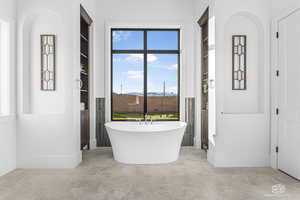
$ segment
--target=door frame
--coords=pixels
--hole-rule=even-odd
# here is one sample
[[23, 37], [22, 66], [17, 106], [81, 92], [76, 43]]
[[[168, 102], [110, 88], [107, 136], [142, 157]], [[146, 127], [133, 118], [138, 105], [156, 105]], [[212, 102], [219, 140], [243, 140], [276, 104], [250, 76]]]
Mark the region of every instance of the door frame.
[[[200, 80], [201, 84], [200, 93], [200, 118], [201, 120], [197, 122], [200, 122], [200, 140], [201, 140], [200, 144], [200, 148], [206, 151], [210, 150], [209, 149], [209, 106], [207, 109], [207, 125], [206, 123], [207, 129], [207, 149], [203, 149], [202, 138], [203, 140], [203, 121], [202, 117], [203, 117], [202, 111], [203, 105], [203, 96], [204, 96], [202, 92], [203, 88], [202, 89], [203, 79], [203, 51], [203, 43], [202, 38], [203, 40], [203, 34], [202, 29], [203, 31], [203, 26], [206, 22], [207, 26], [207, 40], [208, 46], [207, 53], [209, 56], [209, 5], [204, 11], [201, 16], [199, 20], [198, 19], [198, 24], [201, 30], [200, 37], [201, 38], [200, 43], [201, 43], [200, 46], [201, 51], [200, 54]], [[209, 72], [209, 57], [207, 57], [207, 73]], [[207, 87], [208, 85], [209, 74], [207, 74]], [[207, 101], [209, 101], [209, 91], [207, 94]]]
[[276, 114], [276, 110], [279, 106], [279, 90], [280, 80], [277, 75], [277, 70], [279, 70], [279, 74], [282, 69], [279, 65], [279, 41], [277, 37], [277, 33], [279, 30], [279, 22], [294, 13], [298, 11], [300, 11], [300, 7], [291, 7], [276, 17], [272, 20], [271, 29], [271, 69], [270, 73], [271, 79], [271, 109], [270, 113], [271, 117], [271, 122], [270, 127], [271, 125], [270, 142], [270, 162], [272, 168], [277, 169], [278, 169], [278, 155], [276, 151], [276, 147], [278, 147], [279, 143], [279, 115]]
[[[194, 24], [196, 33], [195, 41], [196, 39], [195, 46], [195, 67], [195, 73], [194, 77], [195, 83], [195, 122], [201, 122], [202, 118], [201, 115], [202, 89], [202, 79], [201, 77], [202, 71], [201, 67], [202, 63], [202, 50], [201, 46], [202, 42], [201, 35], [202, 37], [202, 30], [198, 22], [205, 12], [208, 7], [209, 16], [207, 17], [210, 17], [210, 13], [212, 13], [213, 3], [212, 1], [204, 4], [199, 11], [199, 16], [198, 14], [196, 19], [197, 19]], [[194, 133], [195, 140], [194, 144], [197, 148], [201, 148], [202, 139], [201, 138], [201, 123], [195, 123], [195, 135]]]
[[[94, 85], [95, 77], [95, 58], [94, 54], [95, 50], [94, 42], [95, 28], [95, 23], [93, 17], [84, 4], [79, 4], [79, 9], [80, 7], [79, 18], [82, 14], [86, 20], [90, 22], [89, 29], [89, 82], [89, 133], [90, 137], [89, 142], [90, 149], [94, 149], [97, 148], [96, 133], [96, 106], [95, 89]], [[75, 104], [76, 105], [76, 110], [79, 111], [79, 119], [80, 117], [80, 107], [81, 109], [80, 102], [80, 88], [79, 90], [79, 101]], [[79, 67], [76, 71], [76, 76], [79, 75], [79, 77], [75, 79], [80, 81], [80, 55], [79, 58]], [[79, 23], [79, 34], [78, 38], [80, 38], [80, 20]], [[79, 138], [81, 133], [80, 125], [79, 126]], [[79, 41], [79, 53], [80, 51], [80, 39]]]

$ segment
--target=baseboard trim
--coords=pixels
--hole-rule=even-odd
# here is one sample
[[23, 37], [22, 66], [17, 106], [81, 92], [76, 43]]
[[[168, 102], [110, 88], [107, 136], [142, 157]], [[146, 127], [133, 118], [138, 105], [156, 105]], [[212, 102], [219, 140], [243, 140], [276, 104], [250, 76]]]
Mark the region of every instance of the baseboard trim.
[[0, 177], [5, 175], [15, 170], [16, 168], [15, 167], [13, 168], [5, 169], [1, 171], [0, 172]]
[[239, 158], [241, 159], [231, 159], [219, 161], [217, 159], [215, 162], [214, 167], [223, 168], [228, 168], [245, 167], [249, 167], [253, 168], [262, 167], [270, 167], [270, 164], [269, 159], [266, 154], [265, 159], [259, 158], [258, 158], [250, 160]]
[[91, 141], [90, 139], [90, 148], [92, 149], [96, 149], [97, 147], [97, 140], [96, 139], [92, 139]]
[[82, 153], [80, 150], [77, 154], [69, 155], [41, 155], [31, 156], [33, 157], [28, 156], [17, 164], [17, 168], [49, 168], [53, 169], [74, 168], [78, 166], [81, 163], [82, 159]]

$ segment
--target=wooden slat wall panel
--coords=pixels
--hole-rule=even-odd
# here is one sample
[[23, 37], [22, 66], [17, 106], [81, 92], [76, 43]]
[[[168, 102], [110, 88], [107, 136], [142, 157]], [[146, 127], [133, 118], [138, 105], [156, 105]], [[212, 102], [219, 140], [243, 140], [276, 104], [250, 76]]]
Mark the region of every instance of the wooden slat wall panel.
[[185, 117], [187, 125], [187, 127], [183, 138], [182, 145], [183, 146], [193, 146], [194, 144], [194, 132], [195, 114], [195, 98], [186, 98], [185, 101]]
[[110, 147], [111, 145], [106, 129], [104, 125], [105, 123], [105, 98], [97, 98], [96, 101], [96, 131], [97, 147]]
[[207, 150], [208, 148], [208, 80], [209, 78], [208, 73], [208, 69], [209, 49], [208, 42], [209, 40], [208, 35], [209, 23], [208, 25], [209, 13], [209, 9], [207, 8], [205, 12], [199, 21], [199, 24], [202, 30], [201, 38], [202, 42], [201, 47], [202, 51], [200, 52], [202, 53], [201, 58], [202, 62], [201, 63], [201, 76], [202, 84], [201, 95], [202, 93], [201, 100], [201, 148]]

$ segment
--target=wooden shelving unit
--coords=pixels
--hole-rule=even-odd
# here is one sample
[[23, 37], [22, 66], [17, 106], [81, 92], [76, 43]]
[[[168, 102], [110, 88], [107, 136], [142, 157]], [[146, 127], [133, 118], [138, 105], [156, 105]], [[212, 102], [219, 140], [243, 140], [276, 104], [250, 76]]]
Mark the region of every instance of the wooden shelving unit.
[[208, 114], [209, 110], [208, 105], [208, 91], [209, 83], [208, 78], [209, 80], [208, 71], [208, 67], [209, 49], [208, 40], [209, 42], [208, 28], [209, 30], [208, 23], [209, 15], [208, 10], [208, 8], [198, 22], [202, 30], [201, 41], [202, 41], [201, 46], [201, 53], [202, 51], [201, 58], [201, 80], [202, 84], [201, 95], [201, 148], [205, 150], [209, 149], [208, 148]]
[[90, 111], [89, 104], [90, 106], [90, 101], [89, 94], [90, 96], [89, 87], [90, 89], [89, 83], [90, 79], [89, 58], [90, 52], [89, 54], [90, 38], [90, 26], [92, 22], [92, 20], [84, 9], [85, 8], [81, 7], [80, 12], [81, 12], [80, 23], [80, 60], [81, 64], [80, 75], [81, 84], [80, 93], [80, 101], [82, 105], [85, 105], [81, 109], [81, 149], [90, 148], [90, 132], [89, 121]]

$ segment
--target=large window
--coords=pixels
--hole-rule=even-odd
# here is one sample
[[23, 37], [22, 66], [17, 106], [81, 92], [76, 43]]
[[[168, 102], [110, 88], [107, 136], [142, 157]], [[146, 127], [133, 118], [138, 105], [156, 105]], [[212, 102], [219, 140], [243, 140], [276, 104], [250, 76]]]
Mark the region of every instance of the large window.
[[150, 116], [154, 120], [179, 120], [179, 89], [180, 39], [180, 33], [179, 29], [113, 29], [111, 31], [111, 59], [112, 63], [111, 100], [111, 106], [112, 120], [117, 120], [122, 121], [144, 119], [146, 115]]

